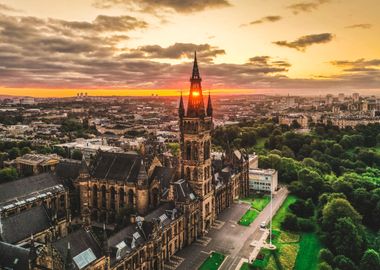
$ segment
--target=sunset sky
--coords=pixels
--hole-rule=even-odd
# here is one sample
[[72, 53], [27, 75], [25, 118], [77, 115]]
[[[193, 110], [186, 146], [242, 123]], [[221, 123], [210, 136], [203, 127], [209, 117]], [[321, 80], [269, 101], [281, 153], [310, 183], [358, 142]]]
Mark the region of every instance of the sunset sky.
[[188, 90], [194, 50], [197, 52], [204, 89], [217, 93], [237, 93], [314, 94], [359, 92], [380, 95], [380, 0], [172, 0], [0, 0], [0, 95], [61, 96], [71, 96], [78, 92], [87, 92], [91, 95], [177, 95], [180, 89]]

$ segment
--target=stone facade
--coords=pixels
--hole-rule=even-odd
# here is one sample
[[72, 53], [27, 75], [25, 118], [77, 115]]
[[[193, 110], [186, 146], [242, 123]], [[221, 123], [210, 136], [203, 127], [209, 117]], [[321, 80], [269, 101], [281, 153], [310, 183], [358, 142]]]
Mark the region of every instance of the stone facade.
[[[188, 103], [186, 111], [181, 96], [179, 108], [180, 146], [180, 157], [162, 161], [159, 157], [159, 151], [147, 151], [141, 154], [133, 153], [112, 153], [99, 151], [89, 165], [83, 160], [79, 167], [75, 165], [78, 170], [76, 177], [70, 176], [71, 181], [67, 181], [66, 192], [70, 192], [70, 201], [78, 206], [72, 209], [72, 213], [78, 213], [73, 222], [69, 219], [67, 225], [68, 234], [54, 239], [39, 240], [35, 245], [41, 250], [36, 257], [30, 251], [28, 259], [32, 262], [27, 269], [69, 269], [162, 270], [175, 253], [206, 235], [220, 213], [236, 200], [249, 194], [248, 175], [251, 158], [243, 151], [227, 149], [220, 159], [213, 157], [211, 151], [211, 134], [213, 127], [213, 111], [210, 94], [206, 107], [203, 100], [201, 81], [197, 61], [195, 57]], [[74, 230], [72, 225], [74, 221], [82, 228]], [[34, 243], [29, 250], [34, 250]], [[103, 226], [103, 230], [98, 229]]]

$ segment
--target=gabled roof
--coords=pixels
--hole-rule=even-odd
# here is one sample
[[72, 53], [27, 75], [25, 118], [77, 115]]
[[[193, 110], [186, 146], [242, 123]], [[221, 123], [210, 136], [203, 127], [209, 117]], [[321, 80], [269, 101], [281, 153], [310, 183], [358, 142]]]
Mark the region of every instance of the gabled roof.
[[176, 168], [164, 167], [160, 166], [156, 166], [154, 169], [152, 174], [149, 180], [149, 185], [155, 179], [157, 179], [160, 183], [160, 184], [163, 189], [167, 188], [168, 190], [170, 182], [172, 182], [173, 181], [176, 174]]
[[119, 153], [103, 152], [99, 152], [96, 156], [91, 168], [90, 169], [90, 175], [95, 178], [101, 179], [121, 181], [131, 182], [135, 182], [139, 173], [141, 164], [141, 158], [138, 154], [130, 153]]
[[[70, 242], [70, 251], [73, 258], [85, 252], [89, 249], [91, 249], [91, 253], [98, 259], [102, 257], [102, 250], [98, 243], [90, 231], [87, 231], [81, 228], [81, 229], [71, 233], [65, 237], [57, 241], [52, 244], [54, 248], [58, 251], [60, 255], [64, 261], [67, 256], [67, 252], [68, 242]], [[77, 266], [76, 262], [73, 264]]]
[[52, 173], [44, 173], [28, 177], [22, 178], [18, 180], [8, 182], [0, 185], [0, 204], [14, 199], [23, 197], [33, 193], [42, 191], [53, 187], [61, 184], [59, 177]]
[[3, 242], [0, 242], [0, 268], [3, 269], [24, 270], [28, 270], [29, 268], [29, 250], [24, 248], [7, 243]]
[[196, 200], [196, 196], [189, 184], [186, 180], [182, 179], [175, 182], [174, 183], [174, 196], [176, 201], [181, 202], [192, 201]]
[[62, 159], [57, 165], [55, 171], [58, 177], [62, 179], [69, 180], [75, 180], [79, 176], [79, 172], [81, 168], [81, 161], [70, 159]]
[[1, 221], [3, 229], [2, 237], [3, 241], [8, 243], [15, 244], [33, 235], [41, 232], [46, 230], [52, 226], [50, 217], [47, 212], [46, 208], [42, 205], [40, 206], [34, 207], [8, 217], [2, 218]]

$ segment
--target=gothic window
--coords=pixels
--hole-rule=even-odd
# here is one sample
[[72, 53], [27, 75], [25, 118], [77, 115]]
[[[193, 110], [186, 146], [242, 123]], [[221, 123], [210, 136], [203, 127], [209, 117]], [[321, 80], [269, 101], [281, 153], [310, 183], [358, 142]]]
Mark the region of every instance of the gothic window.
[[93, 188], [93, 193], [92, 191], [93, 199], [93, 207], [97, 208], [98, 206], [98, 190], [97, 185], [94, 185]]
[[204, 178], [207, 179], [208, 178], [207, 171], [207, 167], [205, 167], [204, 170]]
[[193, 175], [193, 180], [195, 180], [196, 181], [198, 177], [198, 175], [197, 168], [194, 168]]
[[187, 167], [186, 170], [186, 176], [187, 180], [191, 180], [191, 172], [189, 167]]
[[124, 207], [124, 190], [125, 189], [121, 188], [119, 190], [119, 207], [122, 208]]
[[155, 209], [159, 204], [159, 190], [156, 188], [155, 187], [152, 191], [152, 205]]
[[134, 204], [133, 201], [134, 203], [134, 194], [133, 190], [129, 190], [128, 193], [128, 206], [131, 208], [133, 208]]
[[101, 187], [102, 203], [102, 207], [105, 208], [106, 206], [106, 188], [104, 185]]
[[206, 160], [210, 158], [210, 144], [209, 142], [205, 142], [204, 147], [204, 159]]
[[193, 149], [193, 160], [196, 160], [197, 162], [198, 158], [198, 146], [196, 142], [194, 142]]
[[186, 158], [187, 160], [191, 160], [191, 144], [190, 142], [186, 142]]
[[63, 195], [61, 195], [59, 199], [60, 201], [60, 209], [65, 209], [65, 196]]
[[110, 194], [110, 203], [111, 209], [115, 210], [115, 206], [116, 200], [115, 201], [116, 193], [115, 188], [113, 187], [111, 187]]

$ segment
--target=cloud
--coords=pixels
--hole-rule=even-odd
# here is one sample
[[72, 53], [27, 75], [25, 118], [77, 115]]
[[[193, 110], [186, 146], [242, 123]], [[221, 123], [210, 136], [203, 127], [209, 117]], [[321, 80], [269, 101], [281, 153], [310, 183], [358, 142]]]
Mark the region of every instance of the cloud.
[[283, 18], [280, 16], [267, 16], [265, 17], [261, 17], [263, 18], [253, 21], [251, 21], [251, 22], [247, 24], [243, 24], [242, 26], [244, 26], [260, 24], [268, 22], [275, 22], [280, 20]]
[[188, 79], [191, 74], [193, 51], [198, 50], [201, 74], [205, 89], [234, 89], [306, 89], [323, 88], [327, 89], [336, 87], [379, 88], [380, 82], [379, 60], [375, 59], [369, 60], [361, 59], [353, 61], [335, 61], [334, 63], [346, 70], [335, 76], [306, 79], [288, 78], [287, 74], [292, 65], [287, 60], [266, 55], [254, 56], [242, 63], [226, 63], [213, 60], [226, 52], [222, 48], [207, 44], [183, 43], [178, 42], [168, 46], [153, 44], [135, 47], [129, 45], [130, 31], [140, 31], [148, 25], [140, 20], [129, 17], [97, 17], [91, 22], [71, 21], [30, 17], [0, 15], [0, 87], [96, 89], [182, 89], [188, 86]]
[[288, 9], [292, 10], [293, 14], [297, 15], [297, 14], [305, 12], [311, 12], [318, 9], [321, 5], [331, 2], [331, 0], [314, 0], [316, 1], [308, 2], [301, 2], [287, 6]]
[[225, 54], [225, 50], [219, 48], [208, 44], [199, 44], [199, 45], [191, 43], [176, 43], [172, 45], [165, 48], [158, 45], [149, 45], [141, 46], [136, 49], [130, 50], [130, 53], [127, 53], [126, 56], [138, 58], [142, 58], [157, 59], [161, 58], [172, 59], [186, 58], [191, 59], [194, 57], [194, 51], [197, 51], [200, 60], [206, 62], [210, 62], [214, 58], [220, 55]]
[[323, 34], [318, 34], [306, 35], [299, 38], [294, 41], [290, 42], [286, 41], [278, 41], [272, 42], [278, 46], [282, 46], [295, 49], [299, 51], [305, 51], [306, 48], [314, 44], [321, 44], [331, 42], [334, 37], [334, 35], [330, 33], [321, 33]]
[[100, 8], [109, 8], [115, 5], [123, 5], [129, 8], [133, 9], [137, 9], [144, 12], [153, 12], [165, 10], [166, 11], [174, 11], [180, 13], [190, 13], [202, 11], [207, 9], [216, 8], [227, 7], [231, 5], [229, 0], [94, 0], [94, 6]]
[[354, 61], [344, 60], [335, 60], [330, 62], [331, 64], [335, 66], [343, 69], [343, 71], [352, 72], [370, 71], [379, 70], [380, 72], [380, 59], [373, 59], [369, 60], [362, 58], [363, 59], [358, 59]]
[[15, 12], [20, 12], [20, 10], [16, 9], [4, 4], [0, 3], [0, 11], [4, 11]]
[[355, 25], [350, 25], [345, 27], [345, 28], [352, 29], [360, 28], [361, 29], [368, 29], [372, 28], [372, 24], [353, 24]]

